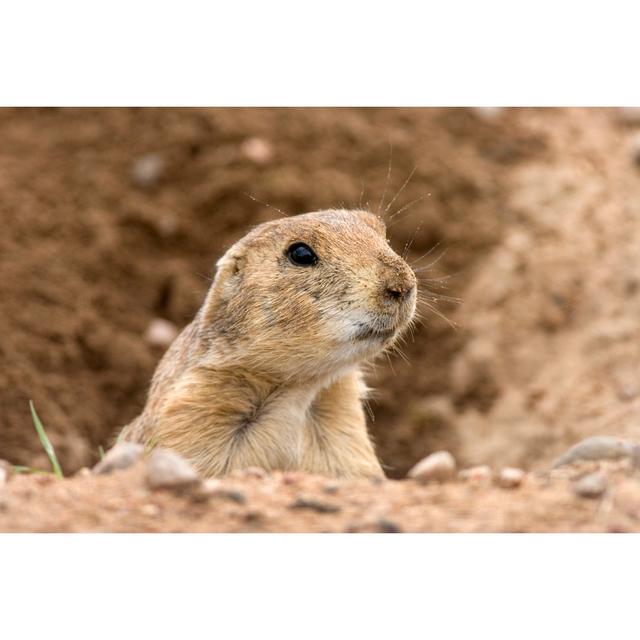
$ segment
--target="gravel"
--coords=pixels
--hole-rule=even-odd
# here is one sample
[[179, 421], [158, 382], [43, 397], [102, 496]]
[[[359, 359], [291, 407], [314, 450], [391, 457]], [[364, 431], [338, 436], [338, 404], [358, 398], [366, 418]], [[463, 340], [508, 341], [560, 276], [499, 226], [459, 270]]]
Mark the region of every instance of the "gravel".
[[506, 467], [501, 470], [498, 477], [498, 483], [501, 488], [516, 488], [521, 485], [526, 475], [524, 471], [518, 468]]
[[293, 509], [306, 509], [321, 513], [334, 513], [338, 512], [342, 509], [337, 505], [317, 500], [313, 498], [303, 497], [298, 497], [289, 507]]
[[245, 504], [247, 501], [246, 495], [241, 491], [237, 489], [229, 488], [224, 488], [217, 491], [212, 495], [220, 498], [234, 502], [237, 504]]
[[584, 476], [576, 481], [573, 485], [573, 491], [577, 496], [593, 499], [601, 497], [607, 489], [608, 484], [606, 478], [600, 473], [595, 472]]
[[395, 522], [389, 519], [385, 518], [380, 518], [377, 523], [378, 526], [381, 533], [401, 533], [402, 531], [401, 527]]
[[473, 482], [475, 483], [480, 482], [490, 481], [493, 475], [490, 467], [486, 465], [480, 465], [461, 470], [458, 475], [461, 480]]
[[633, 442], [614, 437], [604, 436], [597, 436], [583, 440], [570, 448], [552, 464], [554, 469], [565, 465], [583, 461], [613, 460], [632, 456], [635, 445]]
[[12, 466], [8, 462], [4, 460], [0, 460], [0, 488], [5, 484], [12, 474], [13, 470]]
[[178, 328], [172, 323], [166, 320], [159, 318], [155, 318], [150, 323], [145, 333], [144, 339], [149, 345], [166, 348], [173, 342], [179, 333]]
[[95, 465], [93, 472], [98, 475], [102, 475], [109, 474], [117, 470], [123, 470], [129, 468], [139, 460], [144, 452], [144, 448], [141, 444], [130, 442], [120, 442], [107, 452], [102, 460]]
[[322, 489], [324, 493], [332, 495], [333, 495], [339, 492], [340, 486], [338, 482], [328, 481], [330, 482], [328, 482], [324, 484]]
[[438, 451], [424, 458], [408, 471], [408, 477], [423, 482], [429, 482], [433, 481], [442, 482], [452, 479], [455, 475], [456, 471], [456, 463], [454, 457], [447, 451]]
[[242, 143], [241, 147], [241, 151], [244, 156], [257, 164], [268, 164], [273, 156], [273, 150], [270, 144], [265, 140], [261, 138], [249, 138]]
[[201, 482], [199, 475], [189, 462], [172, 450], [160, 448], [155, 448], [146, 462], [146, 473], [145, 477], [147, 485], [151, 490], [166, 489], [178, 491], [194, 488], [199, 486]]
[[131, 170], [131, 181], [138, 187], [144, 189], [149, 189], [156, 186], [160, 180], [165, 169], [165, 162], [160, 154], [154, 153], [149, 153], [137, 158], [134, 163]]

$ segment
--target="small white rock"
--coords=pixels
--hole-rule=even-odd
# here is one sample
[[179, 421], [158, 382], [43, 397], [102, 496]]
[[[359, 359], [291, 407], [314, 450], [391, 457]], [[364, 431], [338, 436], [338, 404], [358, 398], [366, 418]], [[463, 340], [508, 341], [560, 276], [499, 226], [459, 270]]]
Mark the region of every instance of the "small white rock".
[[131, 178], [134, 184], [141, 188], [150, 188], [156, 185], [161, 177], [165, 167], [165, 163], [162, 157], [156, 153], [148, 153], [136, 159], [131, 170]]
[[94, 473], [100, 475], [109, 474], [117, 470], [123, 470], [128, 468], [138, 461], [144, 452], [144, 448], [141, 444], [123, 441], [118, 443], [105, 454], [104, 458], [97, 463], [93, 469]]
[[479, 118], [489, 121], [494, 121], [498, 119], [503, 113], [506, 109], [503, 107], [473, 107], [473, 110]]
[[271, 160], [273, 153], [271, 146], [268, 142], [261, 138], [249, 138], [242, 143], [241, 148], [242, 153], [249, 159], [258, 164], [266, 164]]
[[13, 468], [8, 462], [4, 460], [0, 460], [0, 487], [2, 487], [8, 480], [11, 476], [13, 472]]
[[179, 332], [176, 326], [172, 323], [166, 320], [158, 318], [154, 318], [150, 323], [145, 334], [145, 339], [150, 345], [166, 348], [175, 340]]
[[216, 478], [209, 478], [204, 480], [202, 484], [202, 488], [203, 492], [213, 493], [217, 491], [222, 487], [222, 483], [220, 479]]
[[323, 487], [323, 488], [324, 493], [331, 494], [337, 494], [340, 488], [340, 484], [338, 482], [332, 481], [328, 481], [330, 482], [325, 483]]
[[423, 482], [435, 481], [442, 482], [453, 478], [456, 472], [456, 462], [452, 455], [447, 451], [438, 451], [424, 458], [415, 465], [408, 473], [408, 477]]
[[177, 215], [171, 212], [167, 212], [159, 216], [156, 223], [156, 227], [159, 233], [165, 238], [169, 238], [175, 235], [179, 228], [179, 220]]
[[634, 443], [619, 438], [606, 436], [597, 436], [583, 440], [570, 448], [554, 462], [553, 467], [554, 468], [581, 461], [592, 461], [606, 459], [612, 460], [631, 456], [634, 448]]
[[189, 462], [177, 453], [171, 450], [162, 448], [155, 448], [150, 455], [146, 464], [146, 482], [148, 487], [152, 489], [164, 489], [181, 490], [196, 487], [201, 483], [199, 475]]
[[501, 488], [515, 488], [521, 485], [525, 477], [525, 473], [522, 469], [509, 467], [506, 467], [501, 470], [498, 477], [498, 483]]
[[160, 513], [159, 507], [153, 504], [146, 504], [141, 507], [141, 512], [145, 515], [152, 517], [157, 517]]
[[607, 479], [602, 474], [595, 472], [582, 477], [573, 484], [573, 489], [576, 494], [581, 497], [592, 498], [597, 498], [603, 495], [607, 489]]
[[480, 465], [461, 470], [458, 475], [461, 480], [476, 482], [481, 482], [490, 480], [492, 476], [492, 471], [490, 467], [486, 465]]

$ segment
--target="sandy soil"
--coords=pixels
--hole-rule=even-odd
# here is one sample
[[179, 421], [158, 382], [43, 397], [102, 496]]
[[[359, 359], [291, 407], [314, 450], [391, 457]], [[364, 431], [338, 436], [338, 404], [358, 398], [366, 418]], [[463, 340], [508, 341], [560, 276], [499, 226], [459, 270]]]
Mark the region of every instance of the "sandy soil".
[[[205, 496], [197, 492], [178, 494], [165, 490], [150, 491], [145, 485], [143, 466], [109, 476], [87, 476], [58, 481], [48, 477], [21, 476], [11, 480], [0, 497], [0, 531], [81, 532], [355, 532], [382, 533], [417, 532], [621, 532], [640, 531], [640, 474], [626, 462], [582, 464], [550, 473], [529, 474], [519, 488], [504, 489], [491, 481], [460, 481], [422, 485], [412, 480], [373, 482], [367, 481], [337, 481], [295, 473], [278, 473], [259, 478], [241, 474], [222, 480], [212, 492]], [[595, 499], [575, 495], [573, 487], [577, 479], [597, 469], [610, 481], [604, 496]]]
[[[439, 260], [420, 274], [433, 292], [461, 298], [462, 305], [440, 300], [437, 307], [457, 328], [432, 312], [403, 348], [404, 356], [381, 362], [368, 376], [376, 391], [371, 428], [390, 477], [401, 478], [418, 459], [437, 449], [449, 449], [461, 464], [515, 465], [541, 473], [564, 448], [590, 434], [612, 434], [640, 441], [640, 270], [640, 170], [636, 161], [640, 124], [607, 109], [487, 110], [416, 109], [298, 110], [102, 110], [0, 110], [0, 215], [5, 224], [0, 240], [0, 457], [19, 465], [47, 466], [29, 415], [27, 400], [32, 397], [68, 474], [97, 462], [99, 445], [108, 446], [118, 428], [139, 412], [151, 373], [162, 351], [143, 338], [151, 320], [160, 317], [182, 327], [200, 305], [216, 256], [252, 224], [278, 214], [264, 202], [290, 213], [358, 203], [386, 212], [393, 244], [419, 269]], [[0, 493], [0, 528], [46, 530], [114, 529], [301, 530], [344, 530], [380, 513], [405, 530], [602, 530], [635, 528], [635, 515], [619, 516], [614, 498], [591, 501], [574, 497], [566, 479], [530, 482], [516, 491], [460, 483], [418, 488], [413, 482], [387, 482], [383, 488], [350, 482], [340, 488], [341, 511], [321, 514], [287, 507], [297, 491], [322, 494], [322, 479], [301, 479], [277, 492], [281, 479], [235, 479], [249, 497], [245, 506], [216, 501], [198, 505], [167, 494], [161, 516], [139, 512], [150, 499], [133, 473], [110, 478], [77, 477], [59, 483], [14, 476]], [[635, 475], [615, 473], [612, 482], [626, 496], [637, 495]], [[274, 510], [261, 524], [246, 523], [247, 512]], [[188, 513], [182, 524], [174, 514]]]

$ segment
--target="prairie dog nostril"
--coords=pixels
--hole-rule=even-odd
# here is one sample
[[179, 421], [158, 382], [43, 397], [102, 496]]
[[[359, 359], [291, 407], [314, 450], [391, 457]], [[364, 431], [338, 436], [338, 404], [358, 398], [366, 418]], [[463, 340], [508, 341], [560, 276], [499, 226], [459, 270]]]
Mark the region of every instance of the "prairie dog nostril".
[[407, 284], [405, 285], [388, 285], [385, 290], [386, 295], [392, 299], [396, 300], [400, 300], [408, 296], [412, 292], [414, 288], [414, 284]]

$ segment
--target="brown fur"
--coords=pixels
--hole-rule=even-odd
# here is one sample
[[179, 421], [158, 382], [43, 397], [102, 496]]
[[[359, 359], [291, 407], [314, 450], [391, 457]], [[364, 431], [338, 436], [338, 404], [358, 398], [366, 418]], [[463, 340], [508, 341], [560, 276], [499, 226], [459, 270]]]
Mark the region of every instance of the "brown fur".
[[[375, 477], [383, 474], [367, 431], [362, 402], [367, 390], [358, 367], [389, 347], [414, 316], [417, 280], [408, 265], [389, 248], [382, 220], [365, 211], [330, 210], [277, 220], [260, 225], [231, 247], [219, 261], [216, 276], [202, 306], [192, 323], [185, 328], [158, 365], [143, 413], [122, 431], [120, 438], [173, 448], [189, 459], [203, 475], [217, 476], [252, 465], [272, 470], [298, 469], [338, 477]], [[293, 242], [303, 242], [311, 246], [320, 259], [315, 266], [302, 267], [291, 264], [285, 252]]]

